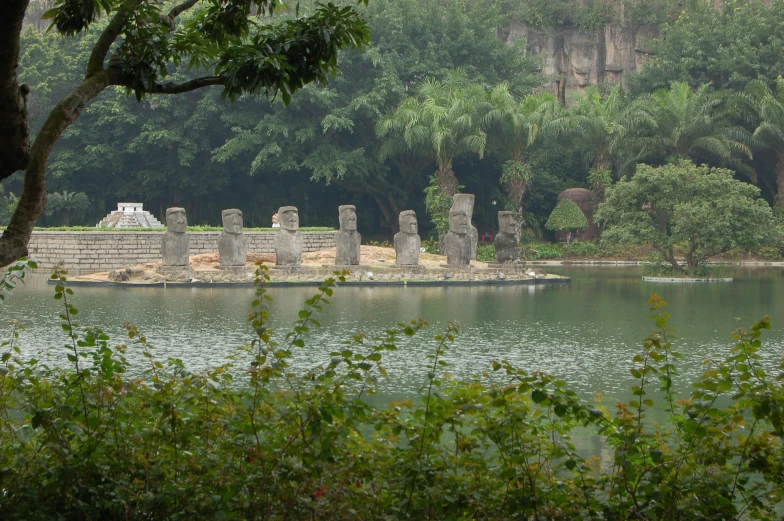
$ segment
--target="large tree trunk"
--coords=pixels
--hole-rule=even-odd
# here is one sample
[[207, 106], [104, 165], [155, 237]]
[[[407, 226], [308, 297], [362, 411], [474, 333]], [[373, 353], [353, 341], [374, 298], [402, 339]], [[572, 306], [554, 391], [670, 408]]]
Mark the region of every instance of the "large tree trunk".
[[776, 204], [780, 206], [784, 206], [784, 152], [778, 155], [778, 160], [775, 168], [775, 172], [777, 187], [777, 199]]
[[85, 105], [109, 85], [109, 76], [104, 70], [88, 77], [67, 96], [55, 106], [37, 136], [31, 148], [30, 161], [25, 171], [24, 185], [18, 206], [9, 224], [0, 238], [0, 266], [4, 266], [27, 254], [27, 245], [36, 222], [45, 208], [47, 199], [46, 178], [48, 158], [54, 145], [62, 134], [79, 116]]
[[30, 0], [1, 0], [0, 5], [0, 64], [0, 113], [8, 117], [0, 123], [0, 180], [8, 177], [17, 171], [26, 168], [30, 159], [30, 148], [26, 106], [26, 97], [29, 90], [27, 86], [19, 84], [17, 71], [20, 51], [20, 43], [25, 11]]
[[437, 183], [441, 194], [451, 197], [457, 193], [458, 181], [450, 164], [442, 166], [439, 166], [437, 177]]

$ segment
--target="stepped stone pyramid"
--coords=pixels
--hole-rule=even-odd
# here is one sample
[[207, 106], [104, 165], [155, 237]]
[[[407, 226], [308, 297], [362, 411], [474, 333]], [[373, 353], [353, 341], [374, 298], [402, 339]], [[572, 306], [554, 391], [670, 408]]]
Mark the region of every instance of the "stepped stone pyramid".
[[126, 203], [122, 202], [118, 204], [118, 209], [113, 211], [98, 223], [96, 227], [103, 227], [123, 229], [132, 228], [154, 228], [163, 227], [162, 223], [158, 220], [148, 211], [143, 211], [143, 203]]

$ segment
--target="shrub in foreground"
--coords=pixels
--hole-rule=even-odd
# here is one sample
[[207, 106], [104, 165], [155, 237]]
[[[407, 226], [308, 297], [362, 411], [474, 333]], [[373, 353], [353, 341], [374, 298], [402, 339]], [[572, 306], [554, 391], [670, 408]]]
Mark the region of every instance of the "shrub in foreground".
[[[101, 329], [78, 325], [73, 295], [62, 272], [55, 273], [55, 298], [64, 303], [60, 319], [66, 340], [61, 350], [70, 367], [49, 367], [21, 353], [16, 325], [2, 348], [0, 379], [0, 520], [315, 519], [566, 519], [774, 519], [782, 497], [784, 396], [780, 377], [769, 378], [760, 363], [761, 333], [770, 327], [767, 316], [748, 330], [735, 331], [736, 344], [726, 361], [709, 364], [688, 399], [678, 401], [673, 392], [678, 354], [672, 348], [665, 303], [655, 295], [649, 302], [656, 331], [645, 339], [631, 366], [633, 401], [618, 404], [612, 413], [582, 402], [564, 381], [543, 373], [529, 373], [500, 360], [475, 380], [458, 381], [447, 376], [443, 356], [459, 330], [455, 323], [435, 337], [426, 381], [416, 399], [375, 408], [365, 398], [385, 374], [383, 358], [403, 337], [417, 335], [428, 325], [422, 320], [395, 325], [378, 337], [355, 334], [318, 366], [295, 370], [290, 363], [293, 350], [306, 348], [305, 338], [340, 278], [327, 280], [304, 306], [290, 332], [282, 336], [269, 329], [265, 270], [260, 268], [249, 320], [254, 334], [247, 345], [232, 354], [223, 365], [193, 374], [178, 359], [158, 360], [150, 341], [137, 328], [126, 324], [127, 340], [115, 346]], [[587, 426], [602, 434], [612, 451], [611, 461], [580, 457], [570, 439], [572, 431]], [[657, 425], [648, 419], [656, 395], [668, 419]], [[126, 357], [131, 350], [145, 354], [147, 367], [133, 367]]]

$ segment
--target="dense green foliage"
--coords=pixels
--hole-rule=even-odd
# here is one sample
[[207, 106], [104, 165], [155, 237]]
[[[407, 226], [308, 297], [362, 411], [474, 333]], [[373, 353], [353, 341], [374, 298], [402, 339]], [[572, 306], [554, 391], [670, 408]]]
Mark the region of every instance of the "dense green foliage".
[[[385, 375], [383, 359], [404, 337], [417, 335], [428, 324], [422, 320], [395, 325], [375, 339], [358, 333], [319, 365], [295, 370], [292, 359], [297, 349], [305, 349], [309, 329], [318, 327], [317, 312], [329, 302], [336, 279], [329, 279], [305, 305], [290, 333], [279, 336], [269, 329], [265, 271], [261, 270], [249, 320], [255, 334], [222, 365], [192, 374], [179, 359], [157, 360], [151, 340], [132, 325], [126, 325], [127, 338], [116, 346], [101, 329], [79, 325], [73, 294], [62, 273], [55, 273], [55, 298], [63, 304], [64, 366], [54, 368], [23, 354], [18, 333], [23, 324], [11, 324], [0, 358], [0, 515], [4, 520], [73, 519], [131, 520], [168, 519], [544, 519], [561, 520], [602, 519], [774, 519], [784, 491], [781, 483], [784, 394], [780, 376], [769, 377], [762, 364], [762, 332], [770, 327], [767, 317], [747, 331], [738, 329], [729, 359], [708, 365], [686, 400], [677, 400], [678, 358], [663, 301], [654, 295], [649, 303], [655, 328], [631, 363], [632, 399], [609, 410], [585, 401], [553, 375], [527, 372], [499, 359], [473, 381], [455, 381], [442, 359], [459, 329], [452, 323], [434, 341], [427, 378], [415, 400], [374, 407], [365, 398]], [[587, 429], [602, 435], [610, 454], [602, 458], [578, 454], [570, 436]], [[648, 417], [658, 405], [665, 419], [654, 423]]]
[[[738, 177], [758, 186], [764, 198], [773, 204], [784, 192], [784, 161], [775, 129], [780, 129], [781, 96], [776, 89], [776, 77], [782, 70], [780, 46], [782, 0], [765, 9], [760, 1], [729, 2], [721, 13], [701, 1], [611, 2], [496, 2], [488, 0], [377, 0], [361, 10], [369, 25], [373, 42], [362, 52], [344, 51], [337, 61], [341, 71], [328, 85], [306, 85], [286, 106], [241, 95], [232, 106], [221, 101], [219, 91], [196, 91], [176, 97], [146, 98], [139, 103], [121, 91], [108, 91], [90, 105], [54, 148], [49, 165], [49, 192], [84, 192], [94, 204], [73, 222], [90, 226], [111, 210], [118, 199], [140, 200], [159, 217], [172, 205], [185, 206], [193, 223], [218, 224], [222, 208], [240, 207], [250, 227], [269, 226], [272, 213], [285, 204], [298, 206], [304, 226], [337, 226], [336, 204], [356, 204], [364, 237], [387, 236], [396, 227], [398, 211], [411, 208], [419, 212], [424, 237], [429, 224], [443, 232], [454, 187], [477, 196], [474, 220], [481, 231], [496, 229], [496, 209], [517, 211], [526, 236], [539, 238], [561, 190], [575, 186], [592, 188], [601, 199], [606, 188], [624, 176], [633, 176], [638, 163], [659, 165], [683, 158], [736, 171]], [[531, 94], [547, 78], [537, 78], [538, 58], [497, 38], [511, 20], [561, 27], [596, 28], [596, 23], [659, 24], [667, 37], [656, 45], [656, 55], [626, 81], [630, 88], [589, 88], [562, 108], [547, 94]], [[22, 79], [30, 84], [29, 109], [35, 132], [51, 106], [76, 83], [97, 34], [92, 30], [67, 41], [29, 29], [23, 36]], [[4, 209], [12, 209], [22, 181], [6, 180]], [[174, 81], [186, 80], [194, 74], [183, 63], [167, 72]], [[52, 214], [40, 224], [59, 224], [63, 215]], [[310, 14], [315, 5], [304, 1], [300, 12]], [[704, 32], [707, 43], [693, 36]]]
[[[603, 241], [623, 243], [650, 243], [659, 253], [664, 261], [677, 271], [694, 270], [703, 265], [712, 257], [737, 248], [753, 249], [778, 244], [780, 233], [768, 204], [758, 198], [760, 190], [750, 185], [734, 179], [731, 170], [681, 163], [657, 167], [641, 165], [633, 179], [620, 181], [607, 190], [605, 199], [594, 216], [597, 222], [603, 222], [607, 227], [602, 236]], [[676, 254], [677, 245], [683, 245], [682, 251]]]
[[545, 225], [548, 230], [557, 231], [573, 231], [582, 230], [588, 227], [588, 222], [583, 212], [575, 202], [566, 198], [559, 202], [550, 215]]

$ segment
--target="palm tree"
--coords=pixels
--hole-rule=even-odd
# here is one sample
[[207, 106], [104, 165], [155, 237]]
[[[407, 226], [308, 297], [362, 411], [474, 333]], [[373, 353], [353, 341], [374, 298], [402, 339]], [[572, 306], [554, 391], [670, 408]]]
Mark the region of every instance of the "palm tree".
[[772, 92], [763, 81], [757, 80], [750, 82], [746, 89], [747, 98], [750, 102], [759, 120], [753, 135], [755, 139], [772, 150], [776, 156], [776, 164], [774, 171], [776, 181], [777, 197], [776, 204], [784, 207], [784, 78], [778, 76], [776, 92]]
[[552, 93], [531, 94], [520, 100], [511, 93], [507, 83], [501, 83], [489, 93], [486, 109], [481, 121], [487, 131], [491, 143], [509, 159], [504, 165], [501, 179], [515, 207], [519, 219], [523, 214], [523, 199], [530, 182], [531, 170], [525, 159], [526, 152], [540, 140], [542, 127], [555, 118], [561, 107]]
[[748, 144], [750, 136], [743, 128], [731, 124], [732, 108], [722, 96], [710, 90], [710, 86], [706, 84], [695, 90], [684, 82], [673, 84], [669, 90], [661, 89], [651, 95], [649, 109], [656, 123], [655, 135], [647, 140], [644, 155], [663, 155], [674, 159], [689, 158], [695, 162], [708, 161], [732, 168], [753, 177], [754, 173], [749, 167], [739, 160], [738, 156], [753, 157]]
[[380, 152], [382, 160], [397, 154], [413, 154], [426, 157], [436, 161], [438, 167], [436, 182], [441, 195], [450, 197], [458, 191], [458, 180], [454, 173], [452, 163], [457, 156], [467, 153], [476, 153], [482, 158], [486, 143], [486, 134], [480, 127], [477, 115], [478, 108], [486, 98], [485, 92], [481, 85], [471, 83], [463, 71], [455, 70], [442, 81], [426, 79], [418, 89], [417, 94], [404, 100], [395, 110], [378, 121], [376, 125], [376, 136], [384, 139]]
[[56, 212], [62, 212], [61, 219], [61, 226], [69, 226], [70, 222], [71, 212], [74, 211], [78, 212], [87, 209], [90, 204], [88, 196], [82, 192], [69, 192], [65, 190], [61, 193], [56, 192], [49, 195], [45, 212], [48, 216]]
[[[544, 132], [558, 143], [567, 143], [566, 148], [577, 152], [593, 171], [603, 174], [610, 173], [617, 179], [629, 171], [635, 164], [642, 146], [641, 133], [647, 128], [654, 127], [655, 123], [644, 103], [640, 100], [627, 101], [623, 95], [619, 85], [615, 85], [605, 96], [594, 86], [587, 88], [582, 96], [578, 98], [575, 108], [564, 112], [562, 116], [545, 125]], [[556, 149], [564, 149], [560, 144]]]

